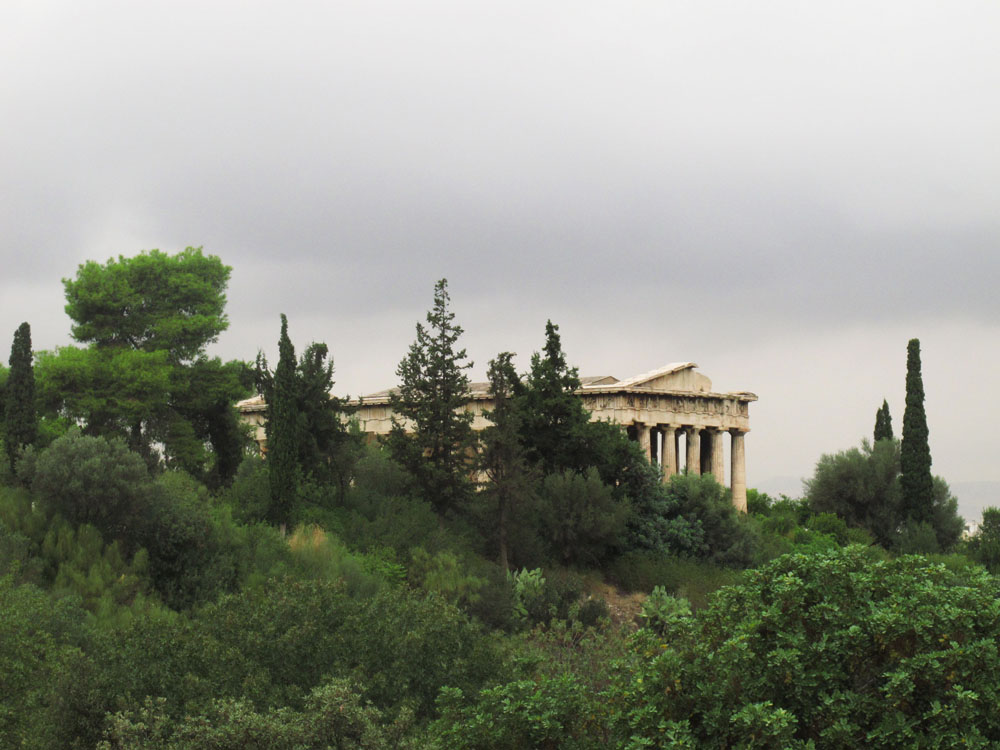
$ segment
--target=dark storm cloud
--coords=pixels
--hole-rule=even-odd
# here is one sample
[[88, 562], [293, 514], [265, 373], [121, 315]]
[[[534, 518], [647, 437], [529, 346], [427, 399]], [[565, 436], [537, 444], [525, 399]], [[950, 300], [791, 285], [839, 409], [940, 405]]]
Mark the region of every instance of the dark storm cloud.
[[[645, 370], [667, 358], [717, 357], [718, 365], [756, 375], [769, 370], [752, 359], [764, 351], [790, 379], [805, 342], [828, 337], [849, 358], [844, 331], [880, 330], [904, 337], [909, 326], [968, 322], [981, 335], [1000, 326], [992, 281], [1000, 274], [1000, 177], [997, 26], [1000, 6], [984, 2], [842, 3], [825, 7], [797, 2], [470, 3], [466, 2], [223, 3], [109, 2], [94, 3], [4, 3], [0, 9], [0, 211], [1, 311], [11, 330], [24, 317], [38, 323], [37, 345], [48, 348], [66, 340], [59, 281], [85, 260], [200, 244], [234, 267], [224, 353], [246, 357], [272, 343], [278, 312], [288, 313], [301, 337], [331, 339], [349, 387], [390, 376], [439, 277], [448, 277], [480, 365], [499, 348], [517, 348], [525, 364], [548, 316], [559, 321], [578, 361], [628, 376], [605, 361]], [[373, 363], [368, 371], [350, 374], [360, 359]]]

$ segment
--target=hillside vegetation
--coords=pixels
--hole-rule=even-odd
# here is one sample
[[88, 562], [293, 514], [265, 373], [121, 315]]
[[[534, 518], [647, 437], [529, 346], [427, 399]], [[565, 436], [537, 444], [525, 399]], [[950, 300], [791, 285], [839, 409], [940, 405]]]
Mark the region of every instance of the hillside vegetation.
[[[0, 485], [0, 747], [162, 750], [178, 748], [803, 748], [994, 747], [1000, 740], [995, 678], [1000, 640], [1000, 511], [988, 510], [977, 537], [964, 541], [954, 499], [919, 447], [921, 419], [905, 419], [902, 444], [893, 437], [887, 404], [878, 411], [874, 441], [819, 460], [804, 499], [774, 498], [749, 490], [749, 514], [738, 514], [714, 477], [681, 474], [666, 482], [618, 426], [591, 421], [573, 392], [580, 384], [551, 321], [526, 373], [516, 372], [512, 353], [499, 353], [487, 370], [496, 403], [489, 429], [476, 435], [460, 409], [469, 369], [444, 280], [435, 287], [432, 307], [400, 363], [393, 409], [402, 422], [384, 442], [365, 443], [345, 402], [329, 396], [335, 377], [327, 345], [312, 342], [296, 357], [290, 321], [276, 315], [279, 361], [221, 362], [205, 350], [226, 329], [225, 292], [230, 268], [193, 248], [85, 264], [65, 284], [76, 346], [31, 354], [29, 325], [16, 328], [9, 368], [1, 371], [5, 459]], [[269, 403], [266, 458], [258, 455], [232, 405], [255, 391]]]

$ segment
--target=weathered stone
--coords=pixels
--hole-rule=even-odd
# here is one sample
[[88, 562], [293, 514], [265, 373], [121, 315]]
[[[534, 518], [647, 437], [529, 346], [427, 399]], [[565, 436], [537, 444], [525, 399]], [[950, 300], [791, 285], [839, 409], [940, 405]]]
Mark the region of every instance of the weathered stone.
[[[611, 376], [581, 378], [581, 386], [576, 392], [590, 412], [592, 420], [612, 421], [626, 428], [633, 425], [646, 457], [652, 459], [650, 429], [657, 425], [663, 433], [663, 446], [657, 452], [665, 480], [678, 471], [677, 441], [678, 429], [687, 431], [687, 471], [701, 473], [701, 440], [710, 440], [709, 466], [718, 481], [723, 482], [723, 432], [731, 432], [731, 482], [734, 506], [746, 510], [746, 488], [744, 436], [749, 430], [748, 404], [757, 400], [756, 394], [746, 392], [715, 393], [708, 377], [696, 371], [694, 362], [673, 364], [626, 380], [618, 380]], [[388, 433], [392, 425], [392, 413], [388, 403], [391, 389], [369, 395], [355, 401], [356, 415], [362, 432], [374, 436]], [[469, 399], [464, 408], [473, 415], [473, 430], [480, 430], [492, 425], [483, 414], [495, 407], [488, 383], [470, 383]], [[243, 420], [254, 426], [256, 439], [262, 450], [266, 449], [264, 426], [267, 406], [259, 396], [236, 404]]]

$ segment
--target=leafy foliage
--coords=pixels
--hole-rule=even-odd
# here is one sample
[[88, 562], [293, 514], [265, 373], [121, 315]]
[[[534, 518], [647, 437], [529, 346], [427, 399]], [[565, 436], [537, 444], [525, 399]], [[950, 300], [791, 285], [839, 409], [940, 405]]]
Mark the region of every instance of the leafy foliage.
[[152, 482], [145, 464], [139, 456], [130, 452], [122, 441], [87, 436], [75, 430], [61, 437], [24, 467], [23, 474], [38, 498], [51, 513], [58, 513], [73, 524], [93, 524], [106, 539], [120, 539], [132, 549], [140, 546], [151, 503], [150, 493]]
[[786, 556], [758, 571], [748, 572], [741, 585], [721, 590], [707, 610], [667, 634], [672, 647], [651, 658], [622, 688], [626, 693], [626, 733], [635, 741], [659, 742], [665, 726], [683, 727], [697, 747], [746, 746], [747, 737], [755, 737], [753, 747], [871, 748], [989, 746], [1000, 740], [1000, 724], [991, 707], [999, 696], [993, 674], [997, 667], [998, 605], [996, 580], [982, 573], [960, 577], [944, 568], [914, 557], [883, 561], [859, 547], [824, 554]]
[[611, 489], [601, 481], [597, 471], [593, 469], [583, 475], [570, 472], [548, 475], [541, 486], [540, 522], [542, 536], [550, 542], [555, 559], [566, 565], [599, 562], [621, 542], [629, 507], [616, 500]]
[[643, 603], [640, 615], [644, 627], [656, 633], [662, 637], [669, 631], [673, 629], [677, 622], [691, 614], [690, 602], [681, 597], [675, 597], [670, 594], [661, 586], [656, 586]]
[[[231, 404], [245, 395], [249, 384], [245, 365], [206, 358], [204, 350], [228, 325], [224, 312], [226, 287], [231, 269], [213, 256], [204, 256], [199, 248], [190, 248], [171, 256], [156, 250], [130, 258], [120, 257], [103, 265], [91, 261], [80, 266], [75, 280], [64, 279], [67, 299], [66, 311], [74, 321], [73, 336], [88, 348], [65, 347], [39, 357], [35, 367], [45, 422], [57, 425], [63, 420], [82, 423], [86, 434], [123, 438], [153, 466], [159, 461], [155, 450], [161, 447], [168, 464], [201, 477], [211, 471], [217, 484], [229, 481], [239, 462], [243, 444]], [[204, 449], [210, 442], [216, 456]]]
[[972, 558], [984, 565], [991, 572], [995, 574], [1000, 572], [1000, 508], [994, 507], [983, 508], [981, 521], [975, 535], [969, 541], [969, 551]]
[[193, 747], [212, 748], [216, 750], [242, 750], [249, 747], [267, 748], [271, 750], [374, 750], [389, 747], [404, 750], [412, 745], [400, 736], [409, 728], [405, 718], [388, 726], [380, 711], [360, 700], [357, 688], [347, 679], [335, 679], [316, 688], [310, 693], [302, 710], [298, 711], [286, 707], [259, 711], [246, 700], [226, 699], [213, 702], [204, 713], [173, 722], [167, 714], [164, 700], [147, 700], [141, 709], [117, 713], [112, 717], [107, 740], [98, 745], [98, 750], [180, 750]]
[[[882, 547], [894, 548], [904, 541], [909, 552], [928, 552], [951, 549], [958, 542], [965, 525], [957, 511], [957, 502], [944, 480], [937, 478], [932, 479], [932, 492], [927, 521], [919, 522], [906, 516], [902, 497], [900, 444], [893, 440], [881, 440], [873, 445], [864, 440], [860, 449], [854, 448], [837, 454], [821, 456], [813, 477], [805, 483], [810, 508], [817, 513], [833, 513], [842, 518], [849, 527], [866, 529]], [[916, 541], [921, 534], [924, 541]]]
[[53, 707], [59, 686], [59, 676], [68, 660], [85, 643], [84, 616], [76, 604], [70, 597], [54, 601], [42, 590], [31, 584], [16, 584], [10, 575], [0, 575], [0, 673], [0, 745], [7, 747], [56, 747], [68, 738], [59, 736], [57, 714]]
[[225, 291], [232, 270], [214, 256], [205, 256], [200, 248], [189, 248], [172, 256], [155, 250], [130, 258], [120, 256], [102, 265], [93, 261], [80, 265], [75, 279], [63, 279], [67, 301], [66, 312], [73, 321], [72, 335], [77, 341], [94, 343], [100, 348], [126, 348], [149, 352], [166, 351], [173, 363], [193, 360], [229, 326], [224, 311]]
[[806, 482], [806, 491], [812, 511], [833, 513], [844, 519], [847, 525], [867, 529], [881, 545], [888, 547], [894, 545], [902, 518], [900, 491], [898, 480], [899, 468], [899, 442], [882, 440], [873, 445], [863, 440], [861, 447], [830, 455], [823, 455], [817, 463], [813, 478]]

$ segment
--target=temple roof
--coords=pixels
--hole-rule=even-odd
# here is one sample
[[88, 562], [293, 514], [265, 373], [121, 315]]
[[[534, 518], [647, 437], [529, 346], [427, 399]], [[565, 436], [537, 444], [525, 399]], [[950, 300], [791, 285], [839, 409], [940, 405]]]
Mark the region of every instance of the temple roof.
[[[713, 394], [711, 381], [704, 375], [695, 371], [697, 365], [692, 362], [676, 362], [620, 381], [612, 375], [586, 376], [580, 378], [580, 391], [615, 392], [623, 390], [653, 392], [696, 393], [715, 396], [723, 396], [753, 401], [757, 399], [755, 394], [743, 391], [720, 394]], [[387, 402], [393, 393], [398, 393], [398, 386], [361, 396], [357, 401], [372, 403]], [[236, 403], [241, 412], [262, 411], [267, 408], [262, 396], [256, 396]], [[474, 400], [490, 398], [490, 384], [486, 382], [470, 382], [468, 395]]]
[[[648, 385], [650, 382], [662, 377], [698, 367], [694, 362], [682, 362], [680, 363], [672, 363], [622, 381], [612, 381], [612, 384], [625, 388], [644, 385]], [[592, 387], [606, 385], [603, 383], [584, 383], [583, 387]]]

